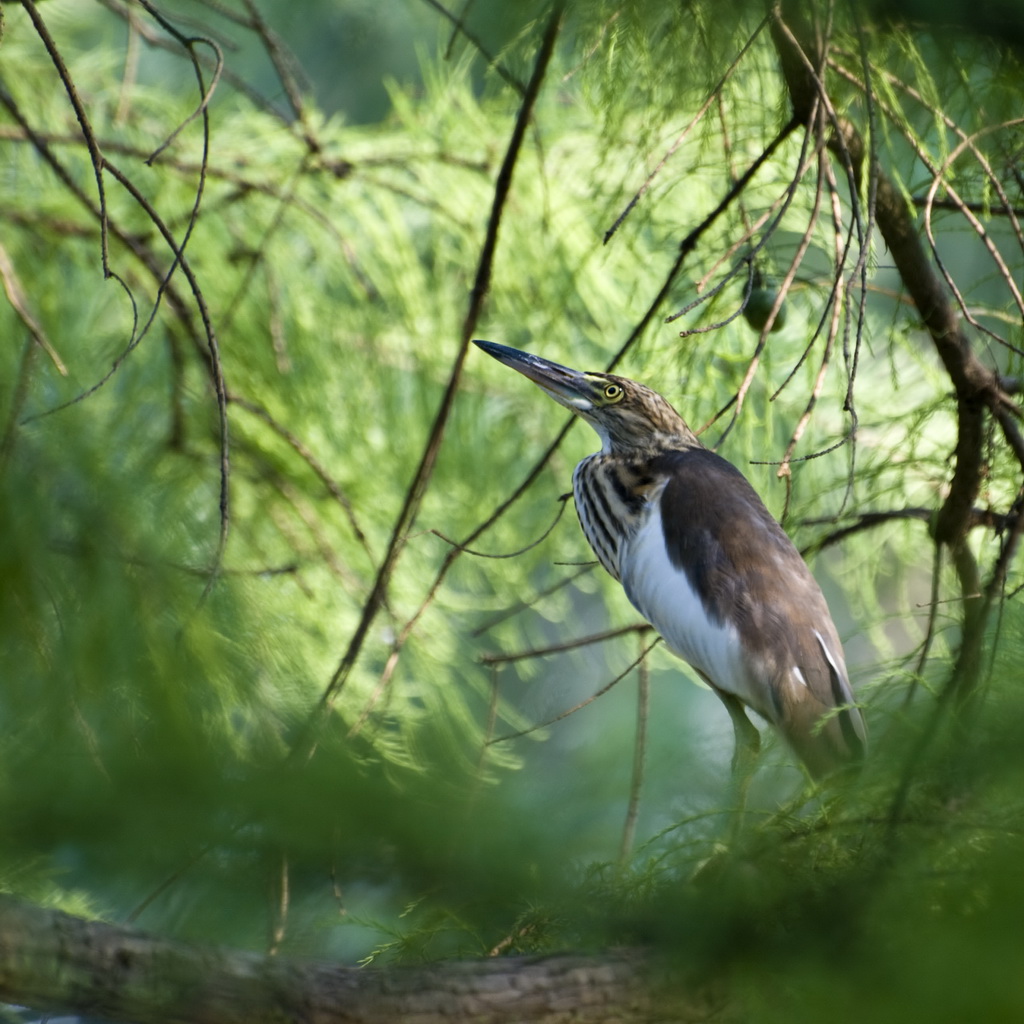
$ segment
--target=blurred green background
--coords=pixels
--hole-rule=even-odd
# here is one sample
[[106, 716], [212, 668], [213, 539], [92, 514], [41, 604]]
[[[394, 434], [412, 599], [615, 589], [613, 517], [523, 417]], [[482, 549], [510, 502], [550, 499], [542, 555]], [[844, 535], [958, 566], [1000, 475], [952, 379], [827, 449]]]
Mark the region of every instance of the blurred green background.
[[[1018, 1020], [1021, 1013], [1021, 614], [1014, 566], [989, 619], [979, 697], [957, 717], [935, 714], [960, 641], [963, 613], [953, 569], [936, 565], [925, 519], [946, 493], [957, 426], [950, 385], [877, 237], [856, 238], [854, 203], [837, 162], [831, 184], [812, 170], [789, 195], [805, 140], [792, 134], [699, 243], [618, 369], [663, 391], [697, 429], [735, 397], [761, 339], [739, 312], [750, 261], [777, 283], [802, 247], [781, 330], [767, 337], [743, 400], [703, 435], [746, 473], [800, 545], [812, 548], [865, 513], [924, 510], [845, 537], [810, 558], [830, 602], [872, 733], [873, 754], [859, 778], [818, 793], [770, 737], [738, 836], [729, 777], [732, 732], [717, 700], [659, 646], [650, 653], [642, 787], [636, 783], [638, 671], [571, 716], [546, 724], [624, 673], [653, 638], [634, 632], [585, 646], [574, 641], [639, 622], [619, 588], [594, 567], [570, 506], [542, 542], [512, 557], [450, 556], [532, 472], [566, 420], [563, 409], [475, 350], [469, 353], [418, 516], [403, 534], [383, 606], [330, 708], [322, 701], [361, 618], [454, 366], [501, 163], [549, 13], [545, 4], [477, 1], [466, 10], [466, 38], [431, 4], [393, 1], [259, 4], [168, 3], [162, 24], [142, 7], [49, 0], [39, 7], [106, 157], [146, 201], [104, 174], [110, 279], [104, 280], [95, 176], [65, 89], [25, 10], [8, 3], [0, 52], [0, 242], [8, 303], [0, 305], [0, 887], [24, 897], [186, 938], [364, 963], [653, 942], [673, 955], [681, 977], [725, 976], [750, 1020]], [[586, 369], [604, 368], [643, 319], [689, 233], [786, 122], [787, 99], [757, 5], [571, 4], [512, 179], [478, 335]], [[835, 102], [871, 136], [883, 166], [913, 203], [965, 133], [978, 148], [945, 172], [985, 220], [985, 240], [962, 212], [936, 210], [937, 250], [975, 318], [1009, 345], [975, 331], [979, 352], [1008, 375], [1020, 375], [1021, 314], [989, 251], [995, 245], [1017, 282], [1024, 266], [1018, 227], [1001, 213], [993, 178], [1021, 205], [1020, 63], [990, 39], [909, 21], [843, 21], [832, 25]], [[472, 550], [506, 556], [540, 538], [559, 514], [574, 464], [596, 444], [578, 424]], [[982, 504], [994, 514], [1007, 513], [1020, 491], [1020, 469], [993, 428]], [[198, 60], [225, 59], [205, 128], [187, 38]], [[988, 580], [1006, 536], [977, 529], [970, 549]], [[846, 284], [834, 341], [817, 332], [840, 277]], [[667, 152], [672, 155], [607, 245], [603, 237]], [[794, 450], [790, 477], [776, 472], [812, 395], [817, 397]], [[677, 148], [676, 141], [728, 70], [719, 98]], [[155, 214], [188, 259], [163, 286], [174, 259]], [[868, 54], [875, 106], [853, 84]], [[214, 364], [223, 372], [227, 443], [221, 432]], [[224, 451], [230, 455], [229, 514], [220, 513]]]

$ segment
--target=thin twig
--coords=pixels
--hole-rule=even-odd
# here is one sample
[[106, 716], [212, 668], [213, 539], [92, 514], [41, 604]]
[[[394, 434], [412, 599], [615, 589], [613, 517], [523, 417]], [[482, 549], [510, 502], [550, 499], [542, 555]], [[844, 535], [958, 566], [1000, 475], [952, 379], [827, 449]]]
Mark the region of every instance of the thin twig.
[[[108, 239], [108, 218], [103, 174], [104, 168], [104, 159], [91, 126], [90, 120], [62, 57], [39, 12], [34, 0], [23, 0], [23, 5], [40, 37], [64, 87], [80, 127], [89, 154], [97, 189], [101, 235], [101, 258], [104, 278], [116, 277], [110, 269]], [[117, 277], [126, 292], [128, 286]]]
[[572, 574], [541, 590], [528, 600], [521, 601], [511, 608], [503, 610], [490, 618], [483, 624], [472, 631], [469, 635], [475, 638], [482, 635], [508, 619], [524, 612], [545, 598], [570, 585], [582, 575], [593, 570], [598, 563], [596, 561], [587, 563], [579, 568]]
[[[428, 5], [453, 24], [453, 34], [457, 32], [465, 37], [468, 42], [477, 50], [487, 63], [492, 68], [525, 99], [528, 95], [530, 84], [525, 85], [520, 81], [495, 57], [490, 53], [480, 39], [466, 28], [461, 18], [454, 15], [437, 0], [424, 0]], [[561, 5], [555, 4], [560, 16]]]
[[643, 662], [647, 655], [661, 640], [660, 635], [644, 648], [638, 658], [633, 661], [621, 672], [592, 695], [572, 707], [545, 721], [524, 729], [497, 737], [489, 741], [489, 745], [516, 739], [546, 728], [574, 714], [597, 700], [625, 678], [639, 665]]
[[[731, 404], [732, 414], [716, 445], [720, 445], [738, 420], [746, 394], [751, 386], [770, 333], [770, 328], [781, 307], [785, 292], [795, 275], [798, 263], [794, 262], [790, 267], [784, 287], [777, 295], [768, 318], [759, 335], [758, 341], [743, 379]], [[822, 142], [818, 140], [812, 150], [810, 132], [806, 132], [796, 170], [784, 191], [785, 200], [766, 234], [770, 235], [781, 222], [795, 197], [799, 185], [812, 163]], [[812, 109], [809, 123], [813, 123], [818, 111], [815, 105]], [[798, 249], [797, 257], [802, 260], [802, 254]], [[795, 128], [795, 118], [789, 123]]]
[[342, 509], [357, 540], [372, 561], [374, 556], [365, 533], [359, 523], [352, 503], [340, 485], [308, 447], [293, 433], [286, 427], [275, 419], [264, 407], [235, 393], [230, 393], [228, 397], [229, 403], [243, 409], [264, 423], [290, 446], [310, 468]]
[[[629, 797], [619, 853], [619, 864], [625, 864], [629, 859], [633, 849], [640, 803], [640, 798], [645, 770], [646, 744], [649, 707], [650, 674], [648, 664], [642, 653], [638, 668], [636, 733]], [[643, 653], [642, 634], [638, 642]]]
[[728, 66], [722, 76], [709, 93], [703, 104], [676, 138], [612, 225], [606, 231], [603, 238], [603, 244], [607, 244], [623, 222], [636, 206], [650, 187], [654, 179], [679, 148], [693, 129], [702, 119], [746, 54], [767, 24], [770, 15], [766, 15], [754, 30]]
[[542, 648], [534, 648], [512, 653], [498, 654], [483, 654], [480, 659], [482, 664], [505, 664], [542, 657], [552, 654], [561, 653], [604, 642], [632, 633], [644, 634], [654, 628], [646, 623], [634, 623], [626, 626], [614, 628], [571, 640], [546, 646]]
[[[136, 0], [169, 34], [176, 39], [189, 55], [200, 89], [200, 101], [195, 110], [177, 126], [151, 154], [145, 163], [152, 166], [160, 155], [170, 146], [186, 127], [198, 118], [202, 118], [204, 122], [204, 134], [208, 134], [208, 107], [223, 71], [224, 64], [222, 51], [215, 41], [205, 36], [189, 37], [178, 31], [171, 23], [167, 21], [149, 0]], [[194, 51], [196, 44], [208, 46], [212, 50], [214, 57], [214, 66], [210, 84], [206, 87], [200, 63]]]
[[552, 522], [539, 537], [522, 547], [511, 552], [493, 553], [478, 551], [465, 546], [449, 538], [437, 529], [432, 529], [428, 531], [454, 548], [459, 548], [462, 553], [477, 557], [491, 559], [506, 559], [518, 557], [541, 544], [552, 532], [558, 524], [564, 512], [568, 499], [572, 498], [572, 494], [567, 494], [560, 497], [558, 510]]
[[46, 335], [45, 331], [29, 308], [28, 300], [13, 263], [5, 247], [0, 242], [0, 277], [10, 305], [28, 330], [33, 342], [46, 353], [61, 376], [68, 377], [67, 367]]

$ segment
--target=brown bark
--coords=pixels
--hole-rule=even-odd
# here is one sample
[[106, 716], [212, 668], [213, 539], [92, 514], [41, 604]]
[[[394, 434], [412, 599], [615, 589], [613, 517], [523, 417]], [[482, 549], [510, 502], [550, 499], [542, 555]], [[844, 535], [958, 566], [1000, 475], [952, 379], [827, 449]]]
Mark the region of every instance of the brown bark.
[[523, 956], [397, 968], [359, 968], [196, 946], [160, 939], [132, 929], [83, 919], [0, 895], [0, 1000], [45, 1010], [66, 1010], [141, 1024], [280, 1024], [369, 1024], [400, 1020], [408, 1024], [434, 1024], [445, 1021], [486, 1022], [593, 1022], [708, 1019], [707, 1005], [659, 996], [656, 1010], [649, 968], [638, 954]]

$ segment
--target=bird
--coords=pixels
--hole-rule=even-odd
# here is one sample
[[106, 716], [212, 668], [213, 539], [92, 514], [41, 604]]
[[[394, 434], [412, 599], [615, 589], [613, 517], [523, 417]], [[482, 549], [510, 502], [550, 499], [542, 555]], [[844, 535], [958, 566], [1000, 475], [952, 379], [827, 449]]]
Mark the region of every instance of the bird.
[[611, 373], [578, 371], [530, 353], [478, 339], [473, 343], [498, 361], [518, 371], [595, 429], [602, 449], [580, 460], [572, 476], [573, 495], [581, 529], [603, 568], [621, 584], [630, 602], [658, 633], [669, 650], [689, 665], [721, 700], [731, 718], [736, 740], [732, 763], [734, 775], [755, 761], [761, 734], [746, 713], [752, 711], [781, 734], [815, 781], [861, 763], [866, 749], [866, 728], [850, 686], [841, 642], [822, 591], [799, 552], [744, 475], [727, 460], [705, 446], [665, 397], [643, 384]]

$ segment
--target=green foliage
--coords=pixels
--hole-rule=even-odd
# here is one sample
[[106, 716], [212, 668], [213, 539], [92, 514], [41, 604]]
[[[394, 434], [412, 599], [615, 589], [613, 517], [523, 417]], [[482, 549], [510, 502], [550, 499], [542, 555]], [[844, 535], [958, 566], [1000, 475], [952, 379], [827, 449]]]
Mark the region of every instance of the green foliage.
[[[260, 948], [331, 954], [355, 963], [655, 941], [686, 978], [727, 974], [755, 1020], [1012, 1018], [1022, 1007], [1013, 914], [1020, 911], [1019, 672], [1024, 621], [1012, 599], [990, 616], [984, 693], [961, 715], [935, 713], [963, 632], [958, 576], [934, 558], [927, 518], [942, 504], [959, 422], [949, 383], [877, 237], [855, 240], [857, 196], [837, 161], [814, 172], [801, 132], [787, 137], [669, 278], [681, 241], [703, 221], [789, 119], [787, 96], [759, 6], [574, 3], [516, 166], [478, 334], [588, 369], [609, 365], [658, 387], [751, 479], [800, 544], [813, 547], [866, 513], [914, 512], [850, 534], [811, 559], [833, 606], [872, 728], [875, 754], [859, 779], [810, 795], [782, 749], [770, 749], [740, 830], [730, 803], [728, 726], [710, 695], [679, 680], [684, 670], [657, 647], [652, 654], [647, 766], [634, 855], [615, 860], [630, 791], [637, 700], [632, 676], [564, 721], [551, 721], [626, 671], [640, 653], [637, 634], [544, 657], [513, 658], [637, 621], [620, 589], [595, 571], [569, 508], [552, 530], [574, 463], [595, 444], [578, 425], [488, 530], [477, 529], [529, 478], [566, 417], [526, 383], [470, 351], [417, 517], [402, 534], [383, 604], [338, 694], [324, 698], [358, 628], [452, 375], [501, 164], [528, 76], [548, 11], [536, 5], [485, 6], [468, 21], [503, 70], [486, 73], [461, 39], [447, 63], [430, 51], [415, 82], [391, 81], [387, 117], [351, 126], [305, 102], [287, 119], [222, 79], [209, 106], [208, 167], [192, 65], [144, 46], [136, 80], [124, 71], [119, 19], [58, 0], [43, 10], [107, 159], [133, 181], [180, 245], [199, 206], [179, 267], [150, 215], [108, 171], [104, 176], [110, 266], [124, 284], [103, 277], [95, 175], [59, 78], [23, 10], [6, 11], [1, 201], [6, 292], [25, 296], [0, 310], [0, 888], [76, 910], [137, 917], [146, 928]], [[860, 125], [890, 177], [921, 207], [936, 175], [977, 210], [1019, 193], [1018, 65], [986, 44], [837, 24], [829, 76], [838, 113]], [[1020, 319], [1008, 285], [1023, 269], [1008, 217], [981, 234], [961, 209], [934, 208], [936, 245], [1003, 374], [1020, 375], [1021, 353], [994, 338]], [[1005, 516], [1020, 492], [1020, 465], [992, 430], [981, 506]], [[760, 268], [785, 286], [785, 319], [764, 339], [743, 300]], [[1007, 535], [977, 530], [969, 543], [987, 582]], [[675, 144], [749, 38], [754, 40], [702, 120]], [[664, 156], [667, 162], [605, 245], [606, 234]], [[221, 437], [214, 362], [226, 381], [227, 442]], [[223, 451], [230, 453], [228, 518], [219, 509]], [[860, 44], [870, 46], [871, 92], [864, 90]], [[46, 140], [32, 143], [16, 111]], [[353, 5], [346, 25], [371, 16]]]

